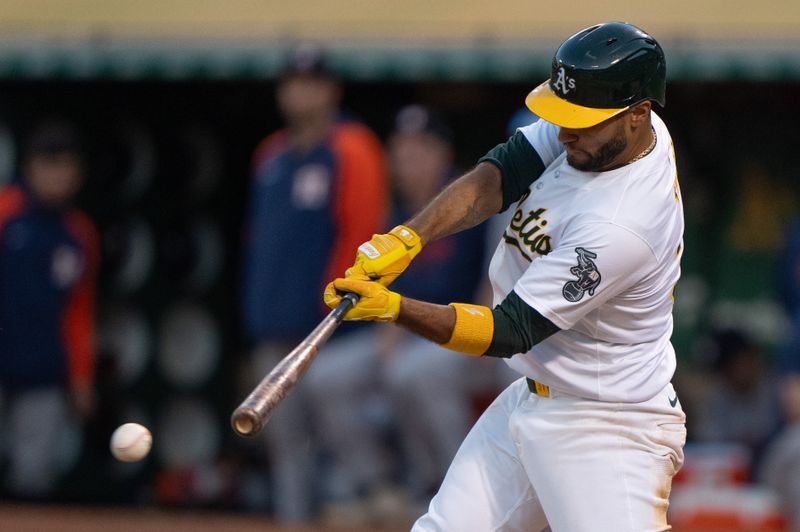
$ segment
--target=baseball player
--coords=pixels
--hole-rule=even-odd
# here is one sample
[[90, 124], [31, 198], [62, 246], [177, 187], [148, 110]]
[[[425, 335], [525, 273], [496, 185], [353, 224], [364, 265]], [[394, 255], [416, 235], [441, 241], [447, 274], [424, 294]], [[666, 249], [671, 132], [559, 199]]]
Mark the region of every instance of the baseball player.
[[[426, 514], [415, 523], [414, 531], [540, 531], [549, 526], [554, 532], [637, 532], [669, 530], [666, 513], [672, 478], [682, 464], [686, 419], [670, 382], [677, 361], [670, 343], [673, 288], [679, 277], [682, 248], [683, 217], [673, 146], [666, 126], [652, 110], [652, 101], [664, 105], [666, 68], [663, 50], [651, 36], [630, 24], [611, 22], [584, 29], [563, 42], [554, 55], [550, 79], [531, 91], [525, 103], [542, 120], [520, 129], [506, 142], [489, 151], [474, 169], [454, 182], [408, 222], [359, 246], [355, 265], [326, 288], [325, 301], [337, 305], [340, 292], [356, 292], [361, 300], [347, 315], [348, 319], [392, 321], [450, 349], [471, 355], [503, 357], [522, 376], [498, 396], [465, 438]], [[495, 308], [463, 303], [436, 305], [403, 297], [387, 288], [427, 242], [474, 225], [511, 206], [515, 212], [497, 248], [490, 267]]]

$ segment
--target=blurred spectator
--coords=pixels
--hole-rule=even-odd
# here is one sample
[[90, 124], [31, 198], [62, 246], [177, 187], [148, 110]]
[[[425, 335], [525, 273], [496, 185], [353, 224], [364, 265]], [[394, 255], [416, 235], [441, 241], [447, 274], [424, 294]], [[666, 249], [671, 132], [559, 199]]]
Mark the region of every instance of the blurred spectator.
[[[376, 395], [387, 405], [404, 466], [401, 479], [413, 498], [426, 501], [439, 484], [452, 458], [474, 419], [472, 399], [482, 385], [481, 378], [491, 364], [475, 366], [474, 362], [398, 328], [370, 328], [328, 345], [307, 375], [314, 398], [315, 415], [320, 421], [320, 437], [331, 450], [338, 475], [333, 504], [329, 505], [326, 517], [352, 526], [355, 520], [371, 519], [375, 522], [385, 522], [408, 508], [391, 484], [394, 479], [379, 425], [370, 421], [370, 409], [374, 409]], [[391, 177], [397, 195], [390, 226], [402, 223], [426, 204], [454, 177], [451, 131], [437, 113], [418, 105], [411, 105], [400, 110], [387, 145]], [[427, 244], [426, 250], [393, 285], [410, 297], [441, 303], [471, 300], [480, 280], [484, 248], [484, 228], [480, 227]]]
[[792, 524], [791, 531], [800, 532], [800, 362], [793, 370], [782, 378], [780, 388], [786, 426], [770, 444], [765, 454], [761, 471], [761, 480], [778, 494], [784, 511]]
[[784, 510], [792, 522], [792, 530], [800, 532], [800, 221], [796, 220], [788, 228], [784, 256], [781, 287], [786, 311], [791, 324], [788, 340], [779, 360], [778, 367], [781, 374], [780, 389], [785, 425], [766, 450], [760, 479], [779, 495]]
[[[277, 89], [277, 103], [287, 127], [274, 133], [261, 142], [254, 154], [244, 253], [242, 304], [243, 323], [246, 336], [253, 347], [253, 367], [247, 371], [248, 387], [268, 371], [317, 325], [327, 309], [320, 300], [319, 294], [327, 281], [342, 274], [353, 262], [353, 250], [384, 226], [387, 201], [385, 170], [381, 146], [376, 136], [363, 125], [341, 119], [339, 109], [342, 88], [328, 67], [322, 52], [313, 46], [301, 46], [292, 51]], [[302, 521], [312, 516], [315, 466], [307, 411], [303, 405], [308, 385], [302, 383], [275, 414], [265, 432], [273, 483], [274, 513], [282, 521]]]
[[752, 452], [757, 452], [779, 425], [779, 409], [774, 379], [769, 376], [762, 350], [744, 333], [734, 330], [727, 330], [714, 334], [714, 378], [699, 408], [698, 420], [693, 426], [695, 439], [716, 442], [734, 442], [746, 445]]
[[93, 224], [86, 215], [73, 206], [72, 201], [83, 184], [84, 168], [78, 135], [70, 125], [59, 122], [44, 123], [33, 131], [25, 150], [20, 183], [9, 185], [0, 192], [0, 388], [5, 394], [5, 430], [9, 462], [8, 489], [12, 495], [28, 498], [42, 498], [52, 492], [59, 478], [55, 461], [61, 437], [70, 419], [70, 408], [85, 421], [94, 410], [94, 297], [99, 258], [98, 238]]

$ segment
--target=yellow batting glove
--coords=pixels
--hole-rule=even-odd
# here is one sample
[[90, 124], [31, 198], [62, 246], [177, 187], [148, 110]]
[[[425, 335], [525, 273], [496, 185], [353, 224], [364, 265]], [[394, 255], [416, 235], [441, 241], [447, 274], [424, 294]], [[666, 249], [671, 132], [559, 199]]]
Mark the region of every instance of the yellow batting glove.
[[388, 286], [405, 270], [412, 260], [422, 249], [421, 239], [413, 230], [403, 225], [399, 225], [386, 234], [373, 235], [372, 239], [359, 246], [354, 266], [347, 270], [345, 275], [349, 278], [371, 279], [378, 282], [384, 286]]
[[345, 314], [344, 319], [348, 320], [382, 321], [393, 322], [399, 316], [401, 296], [394, 292], [389, 291], [385, 286], [377, 282], [355, 278], [338, 278], [326, 286], [323, 297], [325, 304], [332, 308], [336, 307], [341, 300], [341, 296], [336, 292], [351, 292], [360, 295], [359, 302]]

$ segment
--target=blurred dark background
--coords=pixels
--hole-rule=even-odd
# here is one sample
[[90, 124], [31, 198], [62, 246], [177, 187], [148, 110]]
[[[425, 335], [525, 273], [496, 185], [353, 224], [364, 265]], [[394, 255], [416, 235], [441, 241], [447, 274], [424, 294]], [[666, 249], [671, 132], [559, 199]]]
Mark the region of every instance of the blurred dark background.
[[[174, 46], [173, 36], [158, 41], [114, 39], [100, 32], [84, 39], [26, 38], [25, 19], [1, 21], [9, 36], [0, 40], [0, 186], [16, 180], [23, 141], [39, 121], [58, 117], [76, 125], [86, 140], [87, 179], [77, 203], [97, 224], [102, 246], [98, 308], [98, 414], [82, 429], [74, 426], [62, 447], [63, 479], [51, 503], [112, 504], [255, 511], [270, 495], [265, 480], [252, 473], [264, 465], [256, 443], [235, 437], [227, 417], [247, 392], [239, 387], [245, 344], [240, 332], [239, 300], [243, 230], [252, 152], [261, 139], [283, 125], [274, 102], [279, 58], [288, 40], [242, 47], [234, 40], [195, 48]], [[783, 376], [799, 368], [791, 279], [800, 271], [793, 248], [800, 205], [800, 155], [795, 147], [800, 116], [800, 58], [786, 31], [764, 44], [768, 27], [787, 28], [799, 18], [791, 11], [784, 25], [762, 21], [741, 39], [724, 27], [741, 28], [728, 20], [703, 41], [700, 29], [677, 31], [673, 18], [647, 15], [664, 34], [669, 70], [666, 108], [656, 110], [672, 131], [687, 222], [682, 277], [676, 289], [674, 343], [680, 363], [674, 383], [689, 418], [687, 461], [672, 497], [677, 530], [702, 530], [703, 508], [736, 516], [719, 530], [784, 530], [775, 493], [766, 488], [759, 470], [767, 448], [790, 423], [778, 398]], [[354, 36], [345, 45], [333, 38], [334, 66], [344, 84], [344, 109], [387, 140], [396, 110], [415, 101], [439, 110], [453, 131], [457, 166], [466, 170], [493, 146], [507, 139], [510, 118], [522, 107], [527, 92], [547, 77], [550, 57], [564, 30], [530, 38], [517, 24], [512, 42], [462, 37], [457, 46], [428, 40], [392, 48], [391, 39], [374, 47]], [[140, 464], [116, 463], [108, 452], [108, 435], [125, 420], [145, 423], [154, 433], [153, 454]], [[571, 20], [555, 26], [576, 29], [585, 25]]]

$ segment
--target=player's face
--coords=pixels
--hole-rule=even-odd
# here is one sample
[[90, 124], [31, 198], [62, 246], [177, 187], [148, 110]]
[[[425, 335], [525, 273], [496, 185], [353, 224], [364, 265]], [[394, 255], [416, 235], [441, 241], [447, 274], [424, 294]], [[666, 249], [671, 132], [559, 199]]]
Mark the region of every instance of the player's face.
[[31, 157], [26, 164], [26, 180], [30, 189], [37, 199], [44, 205], [56, 207], [66, 204], [76, 195], [83, 181], [83, 166], [80, 159], [77, 155], [65, 152], [51, 155], [39, 155]]
[[339, 86], [335, 81], [325, 78], [307, 75], [296, 75], [285, 80], [278, 86], [277, 95], [278, 105], [282, 113], [290, 124], [298, 121], [302, 122], [319, 119], [335, 112], [339, 104], [340, 92]]
[[625, 163], [618, 160], [628, 147], [629, 142], [625, 122], [626, 112], [621, 114], [594, 126], [581, 129], [573, 129], [561, 127], [558, 138], [565, 146], [567, 163], [574, 168], [583, 171], [596, 172], [608, 170]]

